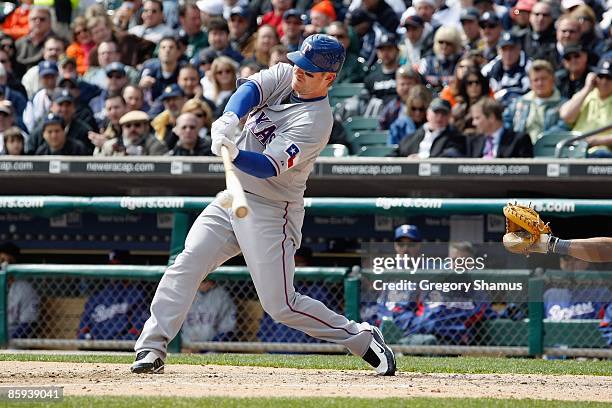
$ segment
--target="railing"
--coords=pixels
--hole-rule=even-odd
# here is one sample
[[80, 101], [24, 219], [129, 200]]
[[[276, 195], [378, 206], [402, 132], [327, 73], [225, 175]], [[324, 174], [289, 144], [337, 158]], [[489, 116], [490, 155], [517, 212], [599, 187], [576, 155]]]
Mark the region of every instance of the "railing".
[[555, 148], [555, 158], [561, 158], [562, 153], [564, 148], [575, 143], [575, 142], [583, 140], [589, 137], [612, 129], [612, 123], [598, 129], [581, 134], [581, 135], [566, 139], [558, 142]]

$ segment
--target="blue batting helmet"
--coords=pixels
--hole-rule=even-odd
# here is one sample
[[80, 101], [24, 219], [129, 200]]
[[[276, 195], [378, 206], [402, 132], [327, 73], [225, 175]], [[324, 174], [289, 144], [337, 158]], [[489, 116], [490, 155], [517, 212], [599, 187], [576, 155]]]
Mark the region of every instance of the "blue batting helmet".
[[335, 38], [331, 36], [322, 34], [315, 34], [306, 38], [302, 44], [299, 51], [292, 52], [287, 54], [288, 59], [305, 71], [310, 72], [332, 72], [336, 73], [340, 71], [345, 59], [345, 50], [341, 43]]

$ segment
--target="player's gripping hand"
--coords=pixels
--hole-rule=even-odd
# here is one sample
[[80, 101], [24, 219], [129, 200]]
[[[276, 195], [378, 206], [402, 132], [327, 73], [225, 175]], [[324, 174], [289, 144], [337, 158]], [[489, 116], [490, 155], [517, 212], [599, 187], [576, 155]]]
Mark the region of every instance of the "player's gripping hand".
[[211, 131], [212, 144], [211, 149], [213, 154], [220, 156], [221, 154], [221, 145], [226, 146], [229, 150], [232, 161], [235, 159], [238, 154], [238, 150], [235, 144], [232, 140], [234, 134], [239, 123], [239, 119], [235, 113], [229, 111], [226, 112], [212, 124]]
[[233, 162], [237, 156], [239, 152], [237, 147], [235, 143], [224, 135], [220, 134], [216, 136], [213, 133], [212, 138], [212, 142], [211, 149], [212, 153], [218, 156], [221, 156], [221, 146], [226, 146], [230, 154], [230, 158]]

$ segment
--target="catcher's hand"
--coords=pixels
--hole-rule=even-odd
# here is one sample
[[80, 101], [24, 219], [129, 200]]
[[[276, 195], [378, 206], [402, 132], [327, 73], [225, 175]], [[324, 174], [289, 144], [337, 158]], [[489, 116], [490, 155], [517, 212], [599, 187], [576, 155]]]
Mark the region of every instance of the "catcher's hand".
[[549, 243], [552, 237], [552, 232], [548, 224], [543, 222], [537, 212], [532, 207], [515, 204], [507, 204], [503, 209], [504, 216], [506, 217], [506, 233], [503, 238], [504, 247], [511, 252], [527, 255], [531, 252], [546, 253], [548, 252]]

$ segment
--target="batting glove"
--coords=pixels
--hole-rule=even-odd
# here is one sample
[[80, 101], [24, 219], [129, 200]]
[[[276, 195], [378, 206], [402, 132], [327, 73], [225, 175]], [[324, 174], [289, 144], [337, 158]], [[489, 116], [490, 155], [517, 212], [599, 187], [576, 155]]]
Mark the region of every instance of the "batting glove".
[[229, 111], [226, 112], [214, 122], [211, 127], [211, 136], [214, 140], [215, 136], [223, 135], [231, 139], [233, 139], [236, 129], [239, 123], [239, 119], [235, 113]]
[[230, 160], [234, 161], [238, 154], [239, 150], [234, 142], [225, 136], [224, 135], [220, 135], [216, 137], [213, 134], [211, 149], [212, 153], [218, 156], [221, 156], [221, 146], [225, 146], [228, 150], [230, 155]]

